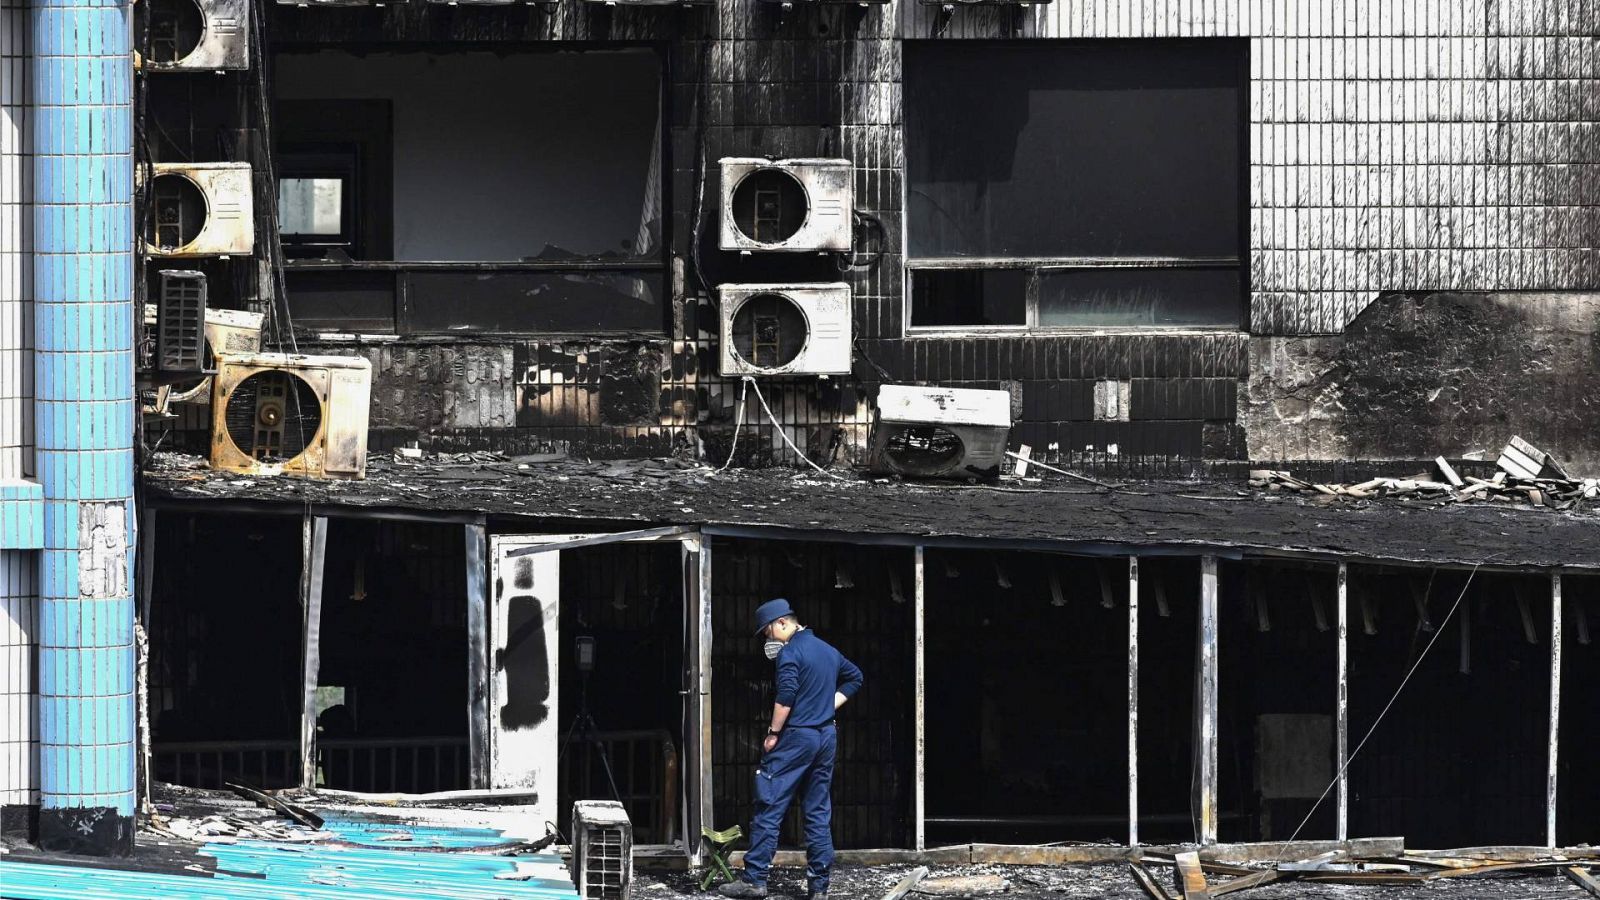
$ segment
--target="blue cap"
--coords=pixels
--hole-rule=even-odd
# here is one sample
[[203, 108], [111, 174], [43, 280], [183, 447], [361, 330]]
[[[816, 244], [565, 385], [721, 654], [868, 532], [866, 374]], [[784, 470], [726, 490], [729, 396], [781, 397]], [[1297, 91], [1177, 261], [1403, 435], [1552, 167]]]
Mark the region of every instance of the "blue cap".
[[756, 611], [755, 619], [758, 625], [755, 633], [759, 634], [771, 623], [784, 616], [793, 615], [793, 611], [788, 600], [781, 598], [766, 601], [760, 605]]

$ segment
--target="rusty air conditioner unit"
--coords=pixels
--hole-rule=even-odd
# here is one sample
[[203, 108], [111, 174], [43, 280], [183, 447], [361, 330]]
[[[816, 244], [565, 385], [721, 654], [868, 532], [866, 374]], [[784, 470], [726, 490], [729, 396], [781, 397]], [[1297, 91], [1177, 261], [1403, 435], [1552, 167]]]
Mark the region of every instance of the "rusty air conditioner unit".
[[212, 441], [210, 458], [213, 469], [256, 475], [293, 474], [324, 478], [364, 478], [371, 377], [371, 364], [361, 357], [258, 354], [245, 356], [218, 356], [212, 391]]
[[178, 375], [202, 375], [206, 373], [208, 362], [205, 344], [208, 286], [207, 278], [202, 272], [183, 270], [161, 270], [158, 274], [159, 284], [154, 333], [152, 368], [163, 376]]
[[153, 165], [147, 190], [147, 200], [153, 207], [145, 221], [144, 250], [151, 257], [190, 257], [247, 256], [253, 253], [254, 237], [251, 166], [245, 163], [158, 163]]
[[892, 385], [880, 387], [871, 440], [869, 467], [874, 473], [917, 477], [996, 478], [1005, 458], [1011, 421], [1011, 399], [1007, 391]]
[[246, 70], [250, 67], [249, 0], [139, 0], [135, 6], [134, 41], [149, 54], [138, 59], [138, 64], [149, 71], [205, 71]]
[[853, 224], [853, 169], [849, 159], [794, 159], [726, 158], [721, 160], [721, 214], [720, 247], [724, 250], [750, 252], [851, 252]]
[[576, 801], [573, 806], [571, 830], [572, 865], [571, 873], [581, 900], [628, 900], [632, 877], [633, 828], [623, 805], [615, 801]]
[[721, 374], [728, 376], [755, 375], [841, 375], [850, 373], [852, 360], [852, 316], [850, 287], [843, 283], [810, 284], [733, 284], [718, 286], [721, 315]]

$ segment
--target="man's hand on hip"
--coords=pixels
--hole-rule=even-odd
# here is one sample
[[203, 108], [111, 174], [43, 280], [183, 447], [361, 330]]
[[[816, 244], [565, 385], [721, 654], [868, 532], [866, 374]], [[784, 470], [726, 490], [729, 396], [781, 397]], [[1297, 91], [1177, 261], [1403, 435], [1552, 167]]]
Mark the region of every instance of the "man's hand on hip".
[[777, 745], [779, 738], [778, 734], [768, 734], [763, 742], [763, 753], [771, 753]]

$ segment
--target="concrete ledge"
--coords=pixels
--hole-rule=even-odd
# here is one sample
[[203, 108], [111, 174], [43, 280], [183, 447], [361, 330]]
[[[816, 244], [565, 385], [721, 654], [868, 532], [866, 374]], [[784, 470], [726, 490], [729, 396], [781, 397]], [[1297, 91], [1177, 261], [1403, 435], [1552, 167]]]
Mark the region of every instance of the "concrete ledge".
[[[1349, 841], [1309, 841], [1224, 844], [1202, 847], [1192, 844], [1131, 847], [1114, 845], [1045, 846], [985, 844], [967, 844], [923, 850], [893, 849], [840, 850], [835, 857], [838, 863], [853, 865], [942, 865], [997, 864], [1033, 866], [1052, 866], [1126, 861], [1149, 855], [1169, 856], [1177, 852], [1196, 851], [1206, 862], [1239, 863], [1268, 859], [1300, 859], [1332, 850], [1345, 850], [1357, 857], [1382, 857], [1402, 855], [1405, 851], [1404, 838], [1362, 838]], [[803, 851], [781, 850], [776, 854], [774, 865], [790, 867], [804, 866], [805, 858]], [[730, 855], [733, 865], [743, 866], [743, 851]]]

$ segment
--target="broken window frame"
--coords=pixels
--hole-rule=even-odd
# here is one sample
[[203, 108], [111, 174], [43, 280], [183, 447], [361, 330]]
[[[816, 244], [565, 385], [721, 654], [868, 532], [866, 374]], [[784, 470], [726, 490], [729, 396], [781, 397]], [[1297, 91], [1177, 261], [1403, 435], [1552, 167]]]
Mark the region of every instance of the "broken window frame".
[[[327, 291], [339, 291], [341, 282], [370, 289], [385, 276], [394, 278], [392, 315], [350, 319], [335, 313], [324, 319], [295, 310], [296, 327], [323, 341], [359, 340], [368, 335], [404, 337], [539, 336], [630, 338], [658, 338], [670, 334], [672, 286], [669, 277], [672, 160], [669, 110], [671, 77], [669, 51], [660, 41], [609, 42], [603, 49], [640, 49], [655, 53], [658, 70], [656, 170], [655, 180], [660, 218], [655, 245], [648, 254], [621, 258], [579, 258], [555, 260], [484, 260], [480, 261], [365, 259], [338, 261], [319, 259], [286, 259], [283, 266], [288, 284], [289, 304], [293, 308], [296, 282], [319, 281]], [[523, 328], [460, 326], [432, 327], [418, 314], [416, 276], [455, 274], [464, 282], [474, 282], [495, 274], [633, 278], [651, 290], [656, 314], [649, 327], [540, 326]], [[346, 200], [358, 229], [352, 243], [362, 251], [393, 255], [393, 231], [377, 236], [377, 246], [367, 246], [358, 226], [385, 217], [367, 214], [363, 203], [391, 206], [394, 201], [392, 111], [386, 147], [389, 158], [379, 168], [388, 173], [384, 191], [374, 190], [359, 177], [347, 185]], [[477, 47], [448, 43], [412, 45], [406, 49], [422, 53], [452, 51], [473, 52]], [[294, 152], [296, 145], [339, 143], [327, 134], [318, 132], [293, 138], [284, 147]], [[288, 43], [272, 48], [278, 55], [322, 49], [320, 45]], [[519, 52], [570, 52], [571, 47], [530, 45]], [[329, 101], [364, 104], [373, 101]], [[298, 99], [292, 103], [322, 103]]]
[[[1122, 333], [1243, 332], [1248, 328], [1250, 289], [1248, 216], [1250, 151], [1248, 115], [1249, 49], [1245, 44], [1239, 64], [1240, 119], [1237, 143], [1239, 176], [1239, 254], [1223, 256], [913, 256], [910, 221], [901, 231], [903, 336], [909, 338], [937, 338], [984, 334], [997, 335]], [[1121, 324], [1093, 325], [1042, 325], [1039, 300], [1041, 275], [1062, 271], [1100, 269], [1237, 270], [1239, 278], [1238, 314], [1232, 322], [1209, 324], [1155, 325]], [[918, 272], [961, 270], [1017, 270], [1027, 270], [1024, 323], [1014, 324], [917, 325], [915, 321], [915, 281]], [[909, 166], [901, 183], [901, 210], [910, 210], [913, 187]], [[907, 116], [902, 115], [900, 125], [902, 147], [908, 147], [914, 140]], [[962, 46], [1005, 43], [1000, 41], [958, 42]], [[1184, 42], [1215, 41], [1219, 39], [1185, 38]], [[934, 41], [915, 41], [919, 44], [941, 43]], [[1052, 43], [1085, 43], [1065, 40]], [[907, 94], [915, 86], [905, 84]]]
[[[904, 314], [908, 336], [938, 337], [967, 335], [972, 333], [1023, 334], [1133, 332], [1243, 331], [1246, 296], [1241, 296], [1240, 317], [1236, 322], [1223, 324], [1150, 325], [1041, 325], [1040, 286], [1041, 276], [1056, 272], [1080, 270], [1121, 270], [1140, 269], [1240, 271], [1241, 294], [1248, 295], [1248, 279], [1241, 257], [940, 257], [907, 260], [904, 267]], [[1020, 324], [918, 325], [914, 319], [915, 290], [914, 280], [918, 272], [969, 270], [1018, 270], [1027, 272], [1024, 300], [1025, 320]]]

